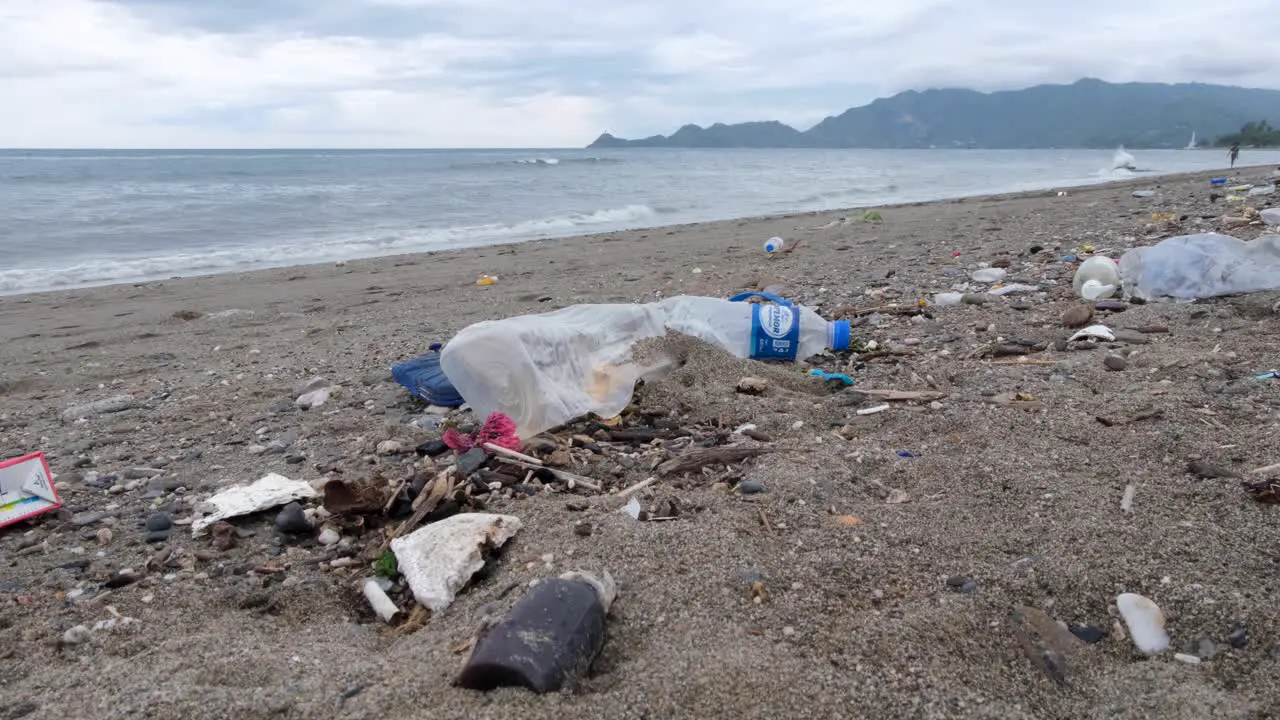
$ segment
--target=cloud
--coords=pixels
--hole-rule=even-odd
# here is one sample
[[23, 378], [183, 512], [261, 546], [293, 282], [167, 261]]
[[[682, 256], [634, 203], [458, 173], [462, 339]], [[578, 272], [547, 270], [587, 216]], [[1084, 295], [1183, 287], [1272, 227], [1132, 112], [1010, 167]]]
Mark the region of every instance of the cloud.
[[996, 90], [1093, 76], [1115, 81], [1200, 81], [1280, 88], [1280, 54], [1272, 51], [1280, 26], [1270, 0], [1079, 0], [1072, 4], [984, 0], [897, 0], [890, 4], [833, 0], [678, 3], [674, 0], [45, 0], [0, 0], [0, 95], [10, 110], [0, 117], [0, 146], [40, 147], [559, 146], [582, 145], [604, 130], [628, 137], [670, 131], [684, 123], [778, 119], [804, 126], [828, 114], [901, 90], [944, 86]]

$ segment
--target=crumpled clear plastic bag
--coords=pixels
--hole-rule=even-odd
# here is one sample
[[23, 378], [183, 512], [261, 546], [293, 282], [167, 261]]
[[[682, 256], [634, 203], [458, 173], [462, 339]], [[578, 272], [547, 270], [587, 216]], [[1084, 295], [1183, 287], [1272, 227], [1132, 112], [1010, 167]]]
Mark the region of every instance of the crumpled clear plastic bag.
[[1207, 233], [1168, 238], [1153, 246], [1134, 248], [1121, 257], [1119, 271], [1126, 294], [1149, 301], [1168, 300], [1189, 301], [1197, 299], [1280, 289], [1280, 235], [1265, 235], [1247, 242], [1231, 236], [1214, 233]]

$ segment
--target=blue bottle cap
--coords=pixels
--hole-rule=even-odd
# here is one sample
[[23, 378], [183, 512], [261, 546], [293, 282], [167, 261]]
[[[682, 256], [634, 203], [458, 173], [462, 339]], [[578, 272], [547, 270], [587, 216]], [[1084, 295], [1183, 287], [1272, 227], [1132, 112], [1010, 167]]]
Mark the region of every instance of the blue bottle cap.
[[851, 337], [851, 329], [850, 322], [846, 320], [831, 321], [831, 349], [839, 351], [846, 350], [850, 347]]

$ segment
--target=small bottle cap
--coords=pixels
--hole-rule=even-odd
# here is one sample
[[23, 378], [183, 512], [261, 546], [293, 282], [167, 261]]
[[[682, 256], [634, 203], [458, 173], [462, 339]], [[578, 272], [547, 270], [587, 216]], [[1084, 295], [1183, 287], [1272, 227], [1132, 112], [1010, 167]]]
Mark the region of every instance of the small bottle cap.
[[850, 346], [851, 338], [851, 327], [849, 321], [844, 320], [830, 322], [830, 329], [831, 349], [839, 351], [847, 350]]

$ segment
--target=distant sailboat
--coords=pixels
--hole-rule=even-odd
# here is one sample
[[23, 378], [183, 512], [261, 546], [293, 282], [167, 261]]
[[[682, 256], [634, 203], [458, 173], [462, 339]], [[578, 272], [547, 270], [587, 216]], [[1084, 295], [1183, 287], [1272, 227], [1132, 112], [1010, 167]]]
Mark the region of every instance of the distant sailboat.
[[1188, 150], [1193, 150], [1197, 148], [1197, 142], [1196, 133], [1193, 131], [1190, 141], [1185, 149]]

